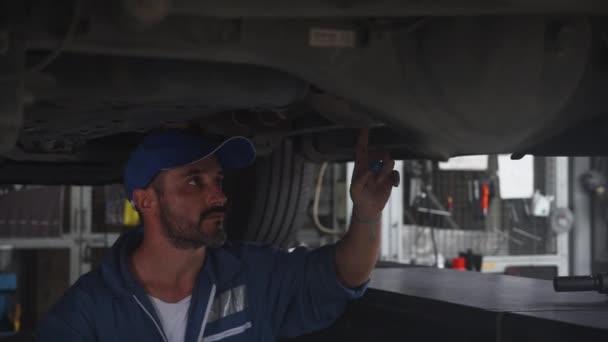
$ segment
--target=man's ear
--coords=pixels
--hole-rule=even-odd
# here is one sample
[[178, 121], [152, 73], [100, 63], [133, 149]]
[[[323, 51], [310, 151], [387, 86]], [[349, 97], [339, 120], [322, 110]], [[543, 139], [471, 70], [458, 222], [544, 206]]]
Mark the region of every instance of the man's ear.
[[133, 191], [133, 202], [138, 211], [142, 214], [146, 213], [153, 207], [154, 203], [154, 199], [152, 195], [152, 191], [149, 189], [137, 189]]

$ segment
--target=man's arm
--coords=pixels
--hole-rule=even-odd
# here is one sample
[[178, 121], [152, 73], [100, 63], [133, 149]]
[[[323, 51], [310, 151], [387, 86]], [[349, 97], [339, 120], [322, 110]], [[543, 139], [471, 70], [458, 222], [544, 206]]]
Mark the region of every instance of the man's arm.
[[380, 244], [380, 231], [381, 227], [380, 220], [382, 211], [390, 196], [393, 185], [394, 162], [386, 152], [382, 158], [383, 162], [382, 169], [377, 174], [372, 172], [369, 165], [368, 145], [369, 129], [361, 129], [356, 149], [355, 165], [351, 185], [350, 192], [353, 203], [353, 209], [350, 227], [347, 233], [338, 243], [335, 257], [336, 271], [338, 278], [344, 286], [352, 288], [358, 287], [368, 280], [379, 256]]
[[[271, 279], [270, 285], [265, 282], [260, 285], [264, 305], [259, 307], [269, 311], [260, 314], [270, 322], [275, 337], [290, 337], [317, 330], [327, 326], [342, 313], [349, 300], [360, 297], [366, 289], [365, 284], [376, 262], [380, 246], [380, 215], [390, 195], [392, 184], [391, 174], [395, 163], [386, 154], [383, 158], [384, 164], [382, 170], [376, 174], [370, 172], [367, 154], [367, 130], [363, 130], [359, 139], [355, 169], [350, 191], [354, 204], [353, 217], [349, 231], [337, 245], [333, 244], [309, 251], [299, 248], [290, 253], [274, 249], [269, 260], [262, 259], [257, 262], [263, 265], [271, 265], [267, 272]], [[257, 260], [257, 257], [247, 257], [246, 260]]]

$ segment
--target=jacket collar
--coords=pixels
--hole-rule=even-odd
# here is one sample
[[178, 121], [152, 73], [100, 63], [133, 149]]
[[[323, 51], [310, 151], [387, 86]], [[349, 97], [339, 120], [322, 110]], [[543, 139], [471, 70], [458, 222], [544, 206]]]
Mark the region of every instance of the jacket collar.
[[[127, 295], [130, 296], [134, 293], [138, 293], [143, 290], [141, 286], [136, 280], [129, 268], [129, 258], [134, 249], [137, 248], [143, 239], [144, 230], [142, 226], [137, 227], [121, 235], [112, 247], [112, 251], [110, 255], [103, 263], [100, 268], [101, 276], [112, 291], [117, 296]], [[232, 244], [228, 242], [220, 248], [208, 249], [205, 262], [199, 274], [202, 277], [206, 276], [210, 278], [211, 282], [220, 287], [240, 273], [244, 265], [243, 261], [235, 252]]]
[[207, 258], [202, 271], [209, 275], [213, 283], [221, 287], [225, 283], [233, 279], [240, 273], [244, 266], [242, 259], [234, 253], [233, 246], [229, 241], [226, 244], [220, 248], [207, 249]]

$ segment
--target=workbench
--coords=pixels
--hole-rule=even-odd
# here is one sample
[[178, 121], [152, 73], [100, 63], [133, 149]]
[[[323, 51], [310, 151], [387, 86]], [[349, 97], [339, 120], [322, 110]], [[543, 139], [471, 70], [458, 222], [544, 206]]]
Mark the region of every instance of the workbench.
[[594, 292], [555, 293], [551, 281], [492, 274], [429, 268], [386, 268], [374, 270], [369, 290], [363, 298], [352, 303], [341, 318], [330, 328], [297, 340], [334, 341], [497, 341], [503, 342], [516, 341], [608, 341], [608, 296]]

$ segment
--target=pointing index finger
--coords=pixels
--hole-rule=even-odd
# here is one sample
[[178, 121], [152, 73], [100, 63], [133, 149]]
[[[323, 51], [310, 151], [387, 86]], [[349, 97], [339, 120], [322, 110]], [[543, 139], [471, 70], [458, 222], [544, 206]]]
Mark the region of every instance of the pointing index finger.
[[355, 148], [355, 166], [354, 175], [358, 175], [364, 172], [368, 169], [368, 150], [369, 128], [364, 128], [359, 131], [359, 136]]
[[357, 149], [362, 152], [366, 152], [368, 147], [369, 137], [369, 128], [363, 128], [361, 129], [360, 130], [357, 145]]

